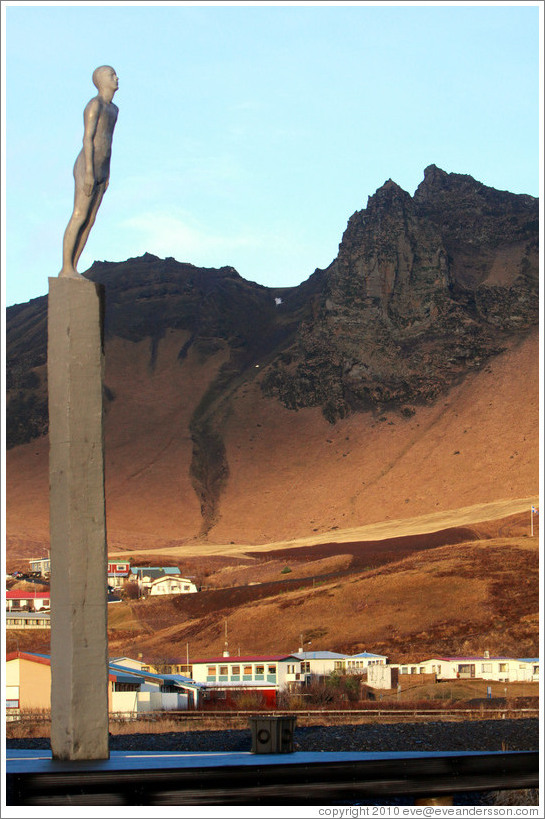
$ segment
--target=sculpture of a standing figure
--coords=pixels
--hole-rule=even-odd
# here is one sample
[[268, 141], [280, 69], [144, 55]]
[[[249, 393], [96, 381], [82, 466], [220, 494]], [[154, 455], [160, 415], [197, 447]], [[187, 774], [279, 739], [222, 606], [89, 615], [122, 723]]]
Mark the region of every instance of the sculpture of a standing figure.
[[119, 84], [115, 70], [110, 66], [99, 66], [93, 73], [92, 79], [99, 92], [97, 96], [90, 100], [84, 111], [84, 126], [83, 147], [76, 160], [73, 171], [75, 184], [74, 209], [64, 235], [63, 246], [63, 266], [58, 276], [78, 277], [77, 264], [95, 220], [97, 212], [109, 183], [112, 138], [118, 114], [118, 108], [112, 101]]

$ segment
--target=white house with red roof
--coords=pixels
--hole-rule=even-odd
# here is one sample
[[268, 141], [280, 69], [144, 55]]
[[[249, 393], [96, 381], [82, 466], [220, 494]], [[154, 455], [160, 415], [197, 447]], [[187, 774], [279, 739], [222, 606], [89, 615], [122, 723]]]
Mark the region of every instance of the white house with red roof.
[[31, 611], [50, 610], [50, 591], [24, 591], [19, 589], [17, 590], [8, 590], [6, 593], [6, 611], [16, 610], [20, 611], [25, 610]]
[[301, 671], [301, 661], [295, 654], [271, 654], [272, 655], [215, 656], [206, 659], [190, 660], [191, 676], [194, 681], [204, 683], [207, 689], [217, 699], [225, 699], [230, 700], [243, 692], [252, 691], [261, 694], [266, 704], [275, 705], [276, 696], [280, 691], [297, 689], [305, 682], [305, 676]]
[[107, 567], [107, 584], [114, 588], [120, 588], [128, 581], [131, 575], [130, 561], [118, 561], [116, 562], [108, 562]]

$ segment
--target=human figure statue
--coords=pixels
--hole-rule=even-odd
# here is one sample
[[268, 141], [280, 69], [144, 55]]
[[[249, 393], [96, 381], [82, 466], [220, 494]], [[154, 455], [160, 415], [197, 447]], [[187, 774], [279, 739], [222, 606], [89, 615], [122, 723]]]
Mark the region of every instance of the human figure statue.
[[93, 71], [92, 80], [98, 91], [98, 95], [89, 101], [84, 111], [84, 126], [83, 147], [76, 160], [73, 172], [75, 184], [74, 209], [64, 235], [63, 244], [63, 266], [58, 276], [71, 277], [78, 277], [77, 264], [95, 220], [97, 212], [109, 183], [111, 149], [113, 134], [118, 114], [118, 108], [112, 101], [119, 84], [115, 70], [110, 66], [100, 66]]

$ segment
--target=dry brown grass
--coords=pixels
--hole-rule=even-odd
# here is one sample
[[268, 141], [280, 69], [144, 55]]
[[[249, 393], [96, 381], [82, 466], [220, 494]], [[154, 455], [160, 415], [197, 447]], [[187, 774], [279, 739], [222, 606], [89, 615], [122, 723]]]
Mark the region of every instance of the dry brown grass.
[[[339, 554], [315, 560], [302, 555], [297, 554], [298, 550], [294, 549], [290, 558], [279, 559], [271, 558], [252, 559], [237, 565], [227, 566], [208, 576], [205, 581], [207, 587], [223, 588], [251, 583], [261, 583], [281, 580], [287, 575], [292, 579], [311, 576], [318, 577], [322, 575], [345, 570], [350, 566], [353, 558], [351, 554]], [[289, 572], [285, 571], [287, 566]]]
[[[480, 654], [484, 651], [515, 656], [537, 656], [539, 620], [538, 591], [538, 538], [492, 536], [490, 526], [487, 539], [418, 551], [418, 537], [412, 553], [397, 561], [393, 552], [383, 559], [391, 561], [367, 571], [343, 569], [345, 562], [327, 563], [317, 551], [318, 568], [337, 566], [339, 577], [320, 577], [315, 570], [311, 549], [301, 554], [305, 561], [290, 561], [296, 572], [309, 575], [308, 581], [269, 583], [222, 589], [191, 595], [127, 602], [108, 606], [110, 654], [142, 655], [149, 661], [185, 659], [188, 642], [192, 659], [223, 653], [226, 623], [231, 654], [286, 653], [298, 650], [302, 634], [307, 648], [355, 652], [368, 650], [387, 655], [392, 662], [412, 661], [436, 654]], [[7, 650], [49, 651], [49, 634], [24, 632], [8, 633]], [[353, 563], [365, 563], [364, 553], [352, 553]], [[499, 522], [496, 532], [511, 527], [509, 521]], [[271, 561], [254, 561], [271, 572]], [[252, 578], [251, 568], [240, 570], [240, 563], [233, 573], [244, 571]], [[273, 567], [285, 566], [285, 554]], [[225, 567], [220, 574], [225, 581], [229, 574]], [[278, 577], [291, 579], [295, 571]]]
[[[244, 601], [244, 589], [191, 596], [192, 600], [180, 598], [131, 604], [132, 614], [139, 625], [138, 646], [146, 658], [185, 657], [187, 642], [193, 659], [223, 652], [226, 622], [231, 653], [278, 653], [298, 650], [301, 633], [314, 650], [325, 649], [356, 652], [366, 650], [387, 654], [391, 661], [422, 659], [433, 654], [479, 654], [488, 649], [491, 653], [530, 656], [537, 656], [538, 614], [538, 545], [527, 538], [492, 538], [488, 540], [435, 548], [371, 570], [320, 581], [303, 587], [284, 586], [248, 587], [246, 594], [255, 596]], [[128, 651], [127, 644], [111, 631], [111, 649], [118, 653]]]

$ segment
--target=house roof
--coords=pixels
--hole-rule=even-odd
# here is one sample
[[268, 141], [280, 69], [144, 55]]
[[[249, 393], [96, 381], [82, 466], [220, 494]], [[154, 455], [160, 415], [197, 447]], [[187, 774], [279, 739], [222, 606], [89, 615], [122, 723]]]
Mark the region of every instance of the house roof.
[[299, 659], [307, 660], [314, 659], [346, 659], [349, 655], [324, 650], [322, 651], [316, 651], [298, 652], [294, 655]]
[[179, 582], [184, 583], [182, 582], [192, 583], [191, 579], [177, 575], [173, 575], [165, 574], [167, 575], [162, 575], [155, 578], [150, 582], [154, 585], [166, 580], [175, 580]]
[[25, 659], [31, 661], [48, 665], [50, 665], [50, 656], [48, 655], [28, 652], [22, 651], [13, 651], [6, 654], [6, 662], [15, 659]]
[[189, 687], [202, 688], [206, 687], [204, 683], [196, 681], [182, 675], [172, 674], [164, 674], [162, 676], [165, 682], [173, 682], [178, 684], [182, 686]]
[[482, 662], [494, 660], [515, 660], [512, 657], [498, 656], [469, 655], [471, 656], [438, 656], [422, 661], [412, 661], [405, 663], [401, 663], [404, 665], [417, 665], [421, 662], [437, 661], [437, 660], [449, 662]]
[[171, 674], [166, 675], [143, 671], [109, 662], [109, 667], [111, 672], [124, 674], [132, 679], [137, 678], [154, 681], [161, 684], [167, 681], [172, 683], [181, 687], [202, 687], [202, 684], [194, 681], [190, 678], [181, 675]]
[[137, 663], [141, 665], [152, 665], [152, 663], [148, 663], [140, 660], [136, 660], [132, 658], [127, 655], [122, 655], [118, 656], [109, 658], [109, 664], [115, 664], [120, 665], [122, 660], [128, 660]]
[[32, 591], [14, 590], [10, 590], [6, 592], [6, 599], [50, 599], [50, 591]]
[[368, 652], [361, 652], [350, 657], [351, 659], [358, 658], [378, 658], [387, 659], [386, 655], [381, 655]]
[[[164, 681], [168, 681], [180, 687], [202, 688], [205, 686], [188, 678], [179, 675], [159, 675], [146, 672], [140, 672], [136, 670], [109, 662], [109, 680], [116, 682], [130, 683], [139, 680], [141, 681], [151, 679], [161, 685]], [[6, 661], [17, 659], [22, 659], [47, 665], [50, 665], [51, 661], [50, 655], [32, 653], [30, 652], [15, 651], [6, 654]]]
[[296, 654], [284, 654], [280, 655], [254, 655], [232, 656], [218, 656], [202, 659], [189, 660], [190, 665], [200, 664], [237, 663], [252, 662], [269, 662], [286, 660], [291, 659], [299, 659]]
[[227, 681], [214, 683], [209, 682], [201, 684], [204, 689], [222, 690], [226, 689], [245, 690], [252, 689], [265, 690], [275, 690], [275, 683], [260, 681], [252, 681], [238, 682]]
[[133, 574], [144, 577], [146, 576], [153, 578], [162, 577], [166, 575], [180, 575], [181, 573], [179, 567], [175, 566], [165, 567], [139, 567], [133, 566], [130, 570], [131, 574]]

